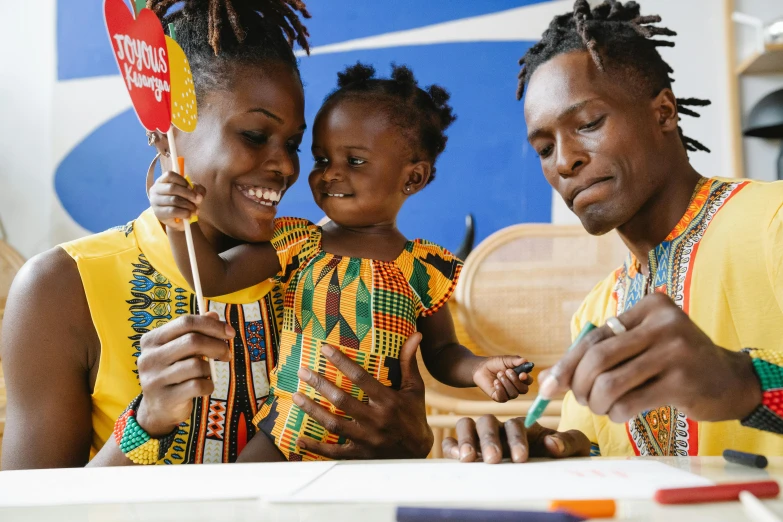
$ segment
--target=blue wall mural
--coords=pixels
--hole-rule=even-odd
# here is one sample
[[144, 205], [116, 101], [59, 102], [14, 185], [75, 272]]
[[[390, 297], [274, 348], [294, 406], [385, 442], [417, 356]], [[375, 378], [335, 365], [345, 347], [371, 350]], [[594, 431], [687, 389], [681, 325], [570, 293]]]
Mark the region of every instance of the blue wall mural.
[[[316, 55], [300, 60], [306, 95], [306, 118], [310, 126], [324, 96], [335, 87], [337, 72], [357, 60], [374, 64], [381, 74], [387, 75], [391, 61], [411, 66], [423, 86], [435, 82], [449, 88], [458, 119], [450, 129], [448, 146], [438, 163], [438, 179], [423, 192], [410, 199], [400, 216], [400, 228], [411, 237], [424, 237], [455, 250], [464, 234], [464, 216], [470, 212], [476, 214], [478, 241], [508, 225], [521, 222], [551, 222], [551, 190], [543, 178], [536, 154], [526, 145], [522, 104], [514, 100], [518, 59], [533, 42], [478, 42], [396, 47]], [[143, 178], [152, 155], [136, 116], [129, 110], [105, 122], [83, 139], [58, 165], [54, 187], [64, 207], [77, 223], [91, 231], [99, 231], [131, 220], [147, 207]], [[497, 12], [538, 2], [531, 0], [485, 0], [474, 2], [396, 0], [392, 2], [349, 0], [333, 2], [310, 0], [312, 19], [307, 22], [313, 47]], [[70, 81], [117, 74], [102, 20], [101, 0], [58, 0], [58, 79]], [[316, 221], [323, 215], [312, 201], [307, 183], [299, 183], [291, 189], [281, 204], [280, 214], [300, 216]], [[302, 171], [305, 176], [311, 163], [309, 135], [301, 147]]]

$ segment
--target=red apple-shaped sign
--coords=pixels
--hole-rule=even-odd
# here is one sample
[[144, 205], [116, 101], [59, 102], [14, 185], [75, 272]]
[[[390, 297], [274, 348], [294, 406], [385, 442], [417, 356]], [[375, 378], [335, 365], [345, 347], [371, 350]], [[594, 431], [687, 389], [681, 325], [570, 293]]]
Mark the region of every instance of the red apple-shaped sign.
[[171, 94], [169, 60], [164, 31], [159, 20], [150, 9], [141, 9], [135, 19], [123, 0], [104, 0], [104, 14], [109, 37], [120, 72], [130, 96], [135, 110], [142, 124], [147, 130], [167, 132], [171, 124]]

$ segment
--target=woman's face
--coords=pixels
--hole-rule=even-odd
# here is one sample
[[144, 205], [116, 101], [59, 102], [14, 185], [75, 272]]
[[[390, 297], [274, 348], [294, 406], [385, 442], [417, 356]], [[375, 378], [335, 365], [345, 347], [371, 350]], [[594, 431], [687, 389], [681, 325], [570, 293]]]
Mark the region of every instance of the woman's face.
[[176, 136], [178, 153], [186, 159], [186, 172], [192, 179], [208, 190], [199, 211], [200, 224], [207, 234], [216, 232], [243, 242], [259, 242], [271, 239], [277, 205], [287, 189], [297, 180], [299, 173], [298, 149], [305, 129], [303, 88], [295, 71], [286, 64], [273, 62], [259, 66], [238, 66], [229, 71], [228, 88], [209, 91], [199, 101], [198, 128], [191, 134], [178, 132]]

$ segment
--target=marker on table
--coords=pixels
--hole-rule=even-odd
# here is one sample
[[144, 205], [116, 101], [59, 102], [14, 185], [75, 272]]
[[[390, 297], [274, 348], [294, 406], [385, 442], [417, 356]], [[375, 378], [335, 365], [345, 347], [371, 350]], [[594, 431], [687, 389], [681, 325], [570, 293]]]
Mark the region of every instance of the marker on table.
[[564, 512], [522, 511], [504, 511], [473, 509], [432, 508], [416, 507], [401, 507], [397, 507], [396, 518], [397, 522], [423, 522], [438, 521], [461, 522], [484, 522], [488, 520], [495, 522], [516, 522], [520, 521], [531, 522], [580, 522], [586, 519]]
[[704, 503], [724, 501], [735, 501], [739, 499], [740, 492], [747, 491], [759, 498], [776, 498], [780, 492], [780, 488], [777, 482], [773, 480], [755, 482], [720, 484], [712, 486], [684, 488], [662, 489], [655, 492], [654, 499], [661, 504], [683, 504]]
[[[530, 408], [525, 420], [524, 424], [527, 429], [534, 424], [539, 419], [550, 402], [551, 398], [545, 398], [539, 393]], [[594, 324], [587, 322], [573, 343], [568, 349], [568, 351], [572, 350], [590, 331], [596, 328]]]
[[590, 519], [597, 518], [611, 518], [615, 516], [616, 512], [616, 504], [614, 500], [552, 500], [549, 505], [549, 510], [565, 512]]
[[768, 460], [765, 456], [733, 450], [727, 449], [723, 452], [724, 459], [729, 462], [741, 465], [762, 469], [766, 468], [768, 464]]
[[739, 494], [739, 499], [749, 519], [755, 522], [781, 522], [781, 519], [764, 505], [758, 498], [748, 491], [741, 491]]

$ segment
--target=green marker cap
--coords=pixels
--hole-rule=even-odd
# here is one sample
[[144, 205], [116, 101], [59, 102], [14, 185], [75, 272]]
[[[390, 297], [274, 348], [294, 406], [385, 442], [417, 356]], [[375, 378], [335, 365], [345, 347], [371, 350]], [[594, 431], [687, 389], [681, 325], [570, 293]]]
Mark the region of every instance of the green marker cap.
[[[544, 411], [549, 404], [551, 400], [538, 395], [531, 406], [524, 422], [524, 426], [528, 428], [534, 424], [542, 415]], [[589, 332], [597, 327], [588, 321], [567, 351], [571, 351]]]

